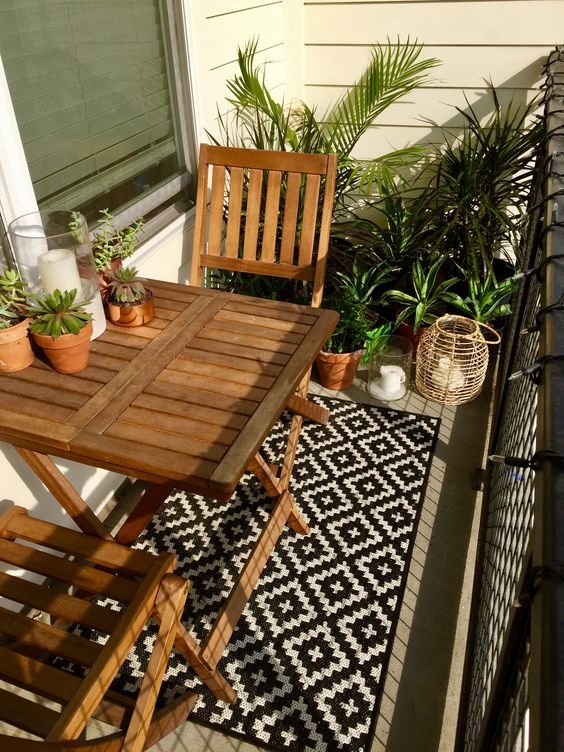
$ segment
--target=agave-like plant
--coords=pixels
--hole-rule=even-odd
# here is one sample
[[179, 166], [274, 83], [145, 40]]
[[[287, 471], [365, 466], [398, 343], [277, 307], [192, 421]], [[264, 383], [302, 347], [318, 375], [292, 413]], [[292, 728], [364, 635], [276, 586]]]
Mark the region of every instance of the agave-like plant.
[[[312, 153], [334, 153], [338, 155], [335, 201], [336, 207], [342, 205], [345, 195], [356, 192], [370, 192], [383, 174], [388, 175], [422, 156], [423, 150], [419, 147], [408, 147], [368, 160], [355, 159], [352, 153], [360, 138], [386, 108], [426, 81], [428, 71], [440, 63], [436, 58], [421, 58], [423, 46], [408, 39], [405, 43], [399, 42], [373, 46], [371, 58], [360, 78], [319, 118], [315, 109], [302, 102], [288, 104], [274, 100], [265, 82], [265, 63], [259, 64], [256, 59], [258, 39], [250, 40], [243, 49], [238, 48], [237, 56], [239, 71], [227, 84], [230, 95], [227, 99], [234, 109], [226, 115], [219, 115], [220, 137], [224, 144], [254, 148]], [[216, 143], [221, 142], [209, 134]]]
[[32, 296], [35, 302], [28, 308], [28, 316], [33, 319], [31, 325], [31, 332], [47, 335], [55, 339], [65, 334], [76, 334], [92, 320], [92, 315], [83, 308], [83, 303], [76, 302], [77, 288], [67, 291], [61, 291], [57, 289], [52, 293]]

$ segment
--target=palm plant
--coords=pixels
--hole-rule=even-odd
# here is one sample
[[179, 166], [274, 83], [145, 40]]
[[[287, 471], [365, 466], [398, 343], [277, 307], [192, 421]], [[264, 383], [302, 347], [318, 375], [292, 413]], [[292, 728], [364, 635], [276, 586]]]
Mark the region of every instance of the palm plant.
[[302, 102], [287, 106], [283, 101], [277, 102], [267, 89], [264, 66], [256, 62], [258, 39], [248, 41], [244, 49], [238, 48], [237, 56], [239, 71], [227, 84], [230, 95], [227, 99], [234, 109], [230, 114], [219, 117], [220, 134], [224, 144], [262, 149], [317, 153], [334, 153], [338, 156], [335, 202], [338, 207], [349, 193], [361, 191], [370, 192], [382, 175], [388, 175], [409, 162], [420, 158], [423, 152], [419, 147], [407, 147], [367, 161], [353, 157], [352, 153], [360, 138], [387, 107], [426, 81], [426, 72], [440, 63], [436, 58], [420, 59], [423, 47], [408, 40], [404, 43], [378, 45], [373, 48], [371, 60], [360, 77], [321, 117], [317, 117], [315, 109]]

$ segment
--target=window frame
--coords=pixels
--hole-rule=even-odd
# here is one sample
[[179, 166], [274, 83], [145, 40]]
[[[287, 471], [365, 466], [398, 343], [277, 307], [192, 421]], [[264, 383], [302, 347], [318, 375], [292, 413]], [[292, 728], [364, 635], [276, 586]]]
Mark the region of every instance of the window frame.
[[[191, 68], [192, 57], [189, 40], [189, 0], [160, 0], [159, 7], [163, 31], [166, 36], [166, 61], [170, 84], [170, 94], [174, 109], [175, 131], [186, 169], [183, 173], [119, 212], [113, 212], [115, 224], [119, 227], [127, 226], [137, 217], [155, 210], [172, 196], [189, 187], [197, 170], [197, 163], [195, 101]], [[0, 110], [3, 114], [0, 130], [0, 222], [7, 227], [12, 220], [26, 213], [37, 211], [37, 203], [2, 62], [0, 55]], [[164, 207], [146, 226], [145, 240], [153, 235], [191, 208], [181, 202]]]

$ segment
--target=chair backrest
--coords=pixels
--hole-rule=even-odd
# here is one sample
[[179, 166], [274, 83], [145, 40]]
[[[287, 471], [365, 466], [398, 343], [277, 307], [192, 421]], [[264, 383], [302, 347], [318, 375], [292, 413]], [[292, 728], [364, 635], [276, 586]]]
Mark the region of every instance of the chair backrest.
[[[192, 284], [201, 285], [203, 267], [304, 280], [313, 283], [311, 304], [319, 307], [322, 297], [335, 187], [337, 155], [295, 153], [214, 146], [202, 144], [200, 150], [195, 230], [192, 265]], [[210, 183], [210, 202], [208, 211], [208, 188]]]

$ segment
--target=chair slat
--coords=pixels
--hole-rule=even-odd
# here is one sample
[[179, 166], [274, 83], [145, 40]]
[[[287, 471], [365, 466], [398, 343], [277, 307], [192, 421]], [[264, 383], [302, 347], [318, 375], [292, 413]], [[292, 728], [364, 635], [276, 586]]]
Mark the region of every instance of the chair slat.
[[238, 258], [241, 219], [244, 171], [240, 168], [231, 168], [230, 173], [228, 213], [228, 219], [225, 246], [225, 253], [226, 257]]
[[302, 232], [300, 238], [299, 255], [298, 262], [299, 266], [312, 266], [312, 260], [318, 207], [320, 184], [320, 177], [317, 175], [307, 175], [302, 220]]
[[102, 645], [89, 640], [55, 626], [50, 625], [4, 608], [0, 606], [0, 632], [16, 640], [23, 645], [40, 648], [45, 651], [87, 666], [92, 665], [99, 655], [102, 649]]
[[221, 255], [223, 205], [225, 194], [225, 176], [226, 172], [225, 167], [214, 165], [212, 171], [212, 185], [210, 199], [210, 207], [208, 245], [207, 250], [208, 254], [217, 255]]
[[103, 592], [111, 597], [124, 602], [129, 602], [136, 591], [136, 583], [112, 574], [44, 552], [34, 550], [30, 556], [30, 548], [15, 542], [0, 539], [0, 560], [50, 578], [54, 578], [93, 593]]
[[260, 261], [275, 263], [275, 250], [278, 231], [278, 219], [280, 207], [280, 197], [282, 173], [278, 171], [270, 170], [268, 176], [267, 191], [264, 216], [265, 222], [263, 234], [262, 251]]
[[35, 608], [71, 622], [76, 622], [99, 630], [106, 633], [111, 633], [119, 621], [120, 614], [97, 605], [62, 593], [56, 593], [41, 585], [29, 582], [21, 578], [0, 572], [0, 595], [21, 604]]
[[83, 680], [78, 677], [30, 657], [19, 654], [0, 646], [0, 676], [5, 680], [48, 698], [63, 703], [68, 703], [78, 690]]
[[[0, 720], [28, 733], [45, 738], [56, 721], [59, 715], [57, 711], [18, 695], [5, 689], [0, 688]], [[8, 743], [3, 749], [8, 750], [11, 748]]]
[[280, 260], [282, 264], [294, 265], [294, 255], [296, 231], [296, 226], [300, 197], [301, 179], [301, 175], [297, 173], [288, 173], [287, 180], [285, 205], [284, 210], [284, 218], [282, 228], [282, 235], [280, 255]]
[[253, 260], [257, 260], [258, 237], [262, 192], [262, 179], [263, 173], [259, 170], [249, 170], [248, 188], [246, 208], [246, 217], [245, 238], [243, 252], [244, 259]]
[[146, 573], [152, 565], [154, 559], [143, 552], [129, 549], [125, 549], [111, 541], [94, 539], [79, 532], [68, 529], [64, 529], [58, 526], [32, 517], [25, 514], [16, 514], [10, 518], [9, 523], [2, 532], [2, 537], [18, 537], [35, 543], [44, 544], [53, 549], [86, 558], [93, 562], [109, 568], [117, 566], [124, 570], [133, 574], [142, 575]]

